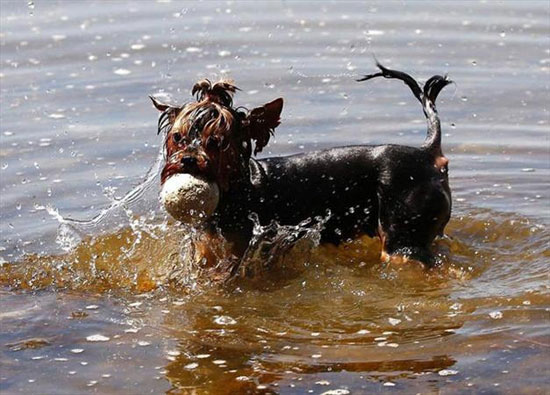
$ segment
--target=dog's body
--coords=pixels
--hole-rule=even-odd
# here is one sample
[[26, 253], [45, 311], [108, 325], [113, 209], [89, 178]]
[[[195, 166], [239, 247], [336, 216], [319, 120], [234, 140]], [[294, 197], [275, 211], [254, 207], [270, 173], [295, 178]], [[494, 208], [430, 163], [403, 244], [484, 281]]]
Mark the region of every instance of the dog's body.
[[430, 262], [430, 245], [434, 238], [442, 233], [450, 212], [450, 192], [444, 174], [433, 165], [434, 159], [425, 150], [394, 145], [378, 146], [358, 146], [333, 148], [328, 150], [290, 156], [269, 158], [257, 161], [252, 158], [250, 182], [229, 192], [221, 204], [215, 217], [216, 222], [222, 231], [243, 232], [247, 240], [251, 234], [252, 224], [248, 218], [250, 213], [256, 213], [263, 223], [273, 220], [286, 225], [294, 225], [309, 217], [324, 216], [330, 210], [330, 216], [322, 233], [321, 241], [337, 244], [364, 234], [385, 237], [385, 252], [391, 255], [397, 253], [405, 254], [423, 262]]
[[[282, 109], [282, 99], [278, 99], [248, 113], [240, 113], [232, 109], [231, 97], [222, 97], [223, 93], [208, 85], [199, 98], [206, 108], [217, 102], [215, 109], [201, 110], [203, 115], [187, 113], [188, 118], [196, 117], [186, 125], [178, 122], [179, 113], [173, 114], [171, 130], [167, 134], [167, 164], [163, 173], [163, 181], [173, 173], [187, 172], [209, 178], [221, 185], [221, 196], [219, 204], [209, 223], [211, 229], [218, 228], [224, 237], [233, 242], [236, 256], [242, 254], [252, 236], [252, 223], [248, 217], [255, 212], [263, 225], [273, 220], [285, 225], [295, 225], [307, 218], [330, 215], [322, 234], [322, 242], [338, 243], [364, 234], [381, 237], [383, 247], [382, 256], [383, 260], [408, 258], [432, 265], [431, 244], [436, 236], [442, 234], [451, 212], [451, 197], [447, 173], [448, 160], [442, 155], [440, 125], [434, 103], [439, 91], [451, 81], [436, 75], [426, 83], [423, 92], [411, 76], [379, 66], [382, 72], [367, 76], [363, 80], [380, 76], [402, 79], [421, 102], [428, 121], [428, 136], [422, 148], [392, 145], [341, 147], [283, 157], [275, 157], [257, 160], [251, 157], [251, 143], [255, 141], [255, 152], [261, 150], [267, 143], [270, 134], [279, 123], [279, 115]], [[181, 143], [183, 135], [189, 135], [199, 123], [201, 129], [211, 128], [214, 124], [227, 126], [228, 120], [220, 121], [221, 110], [219, 104], [232, 110], [233, 122], [220, 140], [228, 139], [226, 153], [215, 154], [210, 140], [216, 131], [197, 132], [194, 142]], [[156, 102], [157, 108], [167, 113], [171, 108]], [[230, 156], [231, 160], [225, 159], [214, 165], [215, 157]], [[238, 120], [242, 131], [236, 125]]]

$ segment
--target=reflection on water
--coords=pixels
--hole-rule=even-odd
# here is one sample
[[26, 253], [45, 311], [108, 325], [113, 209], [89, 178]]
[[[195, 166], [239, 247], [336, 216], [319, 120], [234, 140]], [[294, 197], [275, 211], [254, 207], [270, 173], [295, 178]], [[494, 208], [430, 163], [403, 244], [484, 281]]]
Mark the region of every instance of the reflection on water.
[[[23, 353], [46, 373], [45, 360], [64, 363], [69, 374], [76, 369], [94, 386], [123, 385], [122, 372], [138, 381], [138, 372], [119, 370], [119, 359], [140, 358], [149, 366], [149, 377], [164, 377], [172, 388], [183, 391], [198, 387], [206, 392], [273, 391], [297, 391], [348, 388], [372, 391], [395, 384], [408, 391], [452, 383], [465, 390], [468, 385], [484, 387], [525, 374], [531, 369], [540, 370], [546, 361], [548, 348], [548, 231], [520, 217], [483, 210], [471, 210], [468, 218], [452, 219], [448, 232], [454, 236], [437, 241], [436, 250], [444, 262], [441, 267], [427, 271], [418, 267], [385, 267], [379, 264], [379, 241], [365, 237], [339, 246], [296, 243], [283, 258], [272, 262], [268, 274], [238, 279], [226, 286], [175, 282], [174, 273], [182, 273], [181, 265], [189, 264], [181, 245], [187, 234], [175, 224], [164, 224], [153, 231], [139, 232], [129, 227], [114, 233], [83, 240], [72, 252], [59, 256], [30, 256], [21, 262], [2, 266], [0, 282], [19, 292], [6, 294], [8, 309], [0, 317], [7, 331], [5, 355]], [[22, 331], [11, 331], [31, 317], [34, 324]], [[102, 341], [89, 341], [96, 335], [110, 346], [99, 355]], [[291, 232], [283, 227], [268, 230], [269, 235]], [[513, 265], [519, 260], [529, 261], [529, 265]], [[91, 296], [90, 300], [79, 297], [83, 293]], [[21, 294], [21, 289], [39, 292]], [[100, 296], [113, 295], [112, 300]], [[509, 369], [512, 360], [515, 372]], [[261, 249], [251, 255], [261, 255]]]
[[[24, 2], [1, 2], [0, 45], [0, 182], [0, 359], [0, 392], [5, 393], [303, 393], [368, 393], [394, 390], [406, 393], [548, 393], [550, 364], [549, 219], [548, 89], [543, 83], [549, 74], [548, 24], [550, 10], [545, 2], [467, 3], [323, 3], [313, 8], [309, 2], [224, 3], [138, 2]], [[156, 113], [146, 95], [163, 91], [182, 103], [189, 99], [188, 90], [199, 77], [233, 76], [241, 90], [235, 104], [250, 107], [279, 96], [286, 98], [282, 123], [264, 155], [286, 154], [338, 145], [392, 143], [419, 145], [424, 138], [424, 121], [418, 107], [400, 85], [386, 82], [367, 86], [354, 83], [355, 77], [373, 70], [373, 53], [386, 65], [409, 71], [421, 80], [435, 73], [449, 72], [457, 91], [444, 93], [438, 108], [443, 121], [443, 146], [450, 163], [454, 210], [446, 237], [435, 242], [442, 265], [434, 269], [379, 264], [379, 241], [365, 237], [337, 246], [317, 244], [322, 218], [292, 227], [256, 227], [257, 234], [234, 281], [221, 284], [211, 280], [194, 256], [192, 245], [201, 234], [168, 221], [158, 204]], [[96, 218], [88, 223], [64, 219]]]

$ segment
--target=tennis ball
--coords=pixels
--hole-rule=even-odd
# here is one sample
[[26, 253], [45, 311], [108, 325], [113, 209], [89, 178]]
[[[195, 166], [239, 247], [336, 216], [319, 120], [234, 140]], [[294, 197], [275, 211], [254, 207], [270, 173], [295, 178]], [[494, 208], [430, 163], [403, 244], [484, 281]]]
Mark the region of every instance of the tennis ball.
[[179, 173], [169, 177], [163, 184], [160, 194], [160, 200], [167, 212], [175, 219], [187, 224], [197, 225], [209, 218], [214, 212], [219, 202], [219, 186], [214, 182], [209, 182], [201, 178], [185, 173]]

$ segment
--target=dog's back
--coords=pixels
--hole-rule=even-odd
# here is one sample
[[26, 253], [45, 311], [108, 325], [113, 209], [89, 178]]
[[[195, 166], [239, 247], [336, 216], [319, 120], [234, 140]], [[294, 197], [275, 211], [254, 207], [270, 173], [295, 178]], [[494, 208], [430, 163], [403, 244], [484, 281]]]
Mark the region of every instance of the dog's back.
[[258, 214], [260, 221], [265, 224], [273, 220], [285, 225], [294, 225], [307, 218], [330, 215], [322, 234], [322, 241], [336, 243], [348, 240], [362, 234], [381, 237], [383, 245], [383, 256], [404, 255], [426, 263], [433, 262], [430, 245], [436, 236], [442, 234], [451, 212], [451, 198], [447, 172], [448, 160], [442, 155], [440, 123], [435, 108], [435, 99], [442, 88], [450, 82], [447, 78], [437, 76], [430, 79], [422, 90], [413, 78], [404, 73], [387, 69], [380, 65], [382, 72], [361, 79], [366, 80], [380, 76], [403, 80], [422, 104], [428, 123], [428, 132], [424, 144], [419, 148], [398, 145], [356, 146], [341, 147], [283, 157], [275, 157], [250, 161], [250, 185], [234, 189], [233, 193], [227, 196], [219, 215], [219, 223], [249, 234], [253, 230], [247, 216], [253, 212]]

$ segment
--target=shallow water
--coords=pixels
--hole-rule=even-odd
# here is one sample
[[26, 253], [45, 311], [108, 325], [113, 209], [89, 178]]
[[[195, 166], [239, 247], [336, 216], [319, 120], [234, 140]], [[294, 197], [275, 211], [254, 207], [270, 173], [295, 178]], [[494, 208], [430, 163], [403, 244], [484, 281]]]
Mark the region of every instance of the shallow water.
[[[543, 393], [550, 389], [550, 299], [548, 271], [550, 234], [549, 51], [550, 9], [547, 2], [463, 3], [301, 3], [281, 2], [253, 3], [101, 2], [1, 2], [0, 247], [0, 325], [0, 392], [5, 393], [238, 393], [319, 393], [338, 389], [358, 393], [389, 391], [432, 393], [442, 392]], [[389, 267], [378, 264], [379, 242], [363, 238], [341, 246], [315, 245], [314, 233], [253, 279], [241, 279], [225, 286], [204, 283], [189, 274], [184, 250], [191, 233], [166, 220], [156, 201], [156, 180], [120, 204], [126, 193], [142, 183], [159, 152], [155, 112], [146, 95], [164, 90], [182, 103], [190, 99], [188, 90], [199, 77], [231, 76], [242, 90], [234, 101], [249, 108], [281, 96], [285, 98], [284, 120], [264, 155], [286, 154], [337, 145], [391, 143], [420, 145], [425, 129], [422, 112], [403, 84], [381, 80], [359, 85], [353, 79], [374, 69], [372, 54], [388, 66], [405, 70], [423, 80], [436, 73], [447, 73], [457, 83], [442, 93], [438, 105], [444, 128], [443, 146], [449, 160], [454, 209], [446, 238], [435, 242], [443, 266], [430, 272], [414, 267]], [[55, 214], [78, 219], [92, 218], [114, 203], [115, 207], [91, 224], [60, 225]]]

